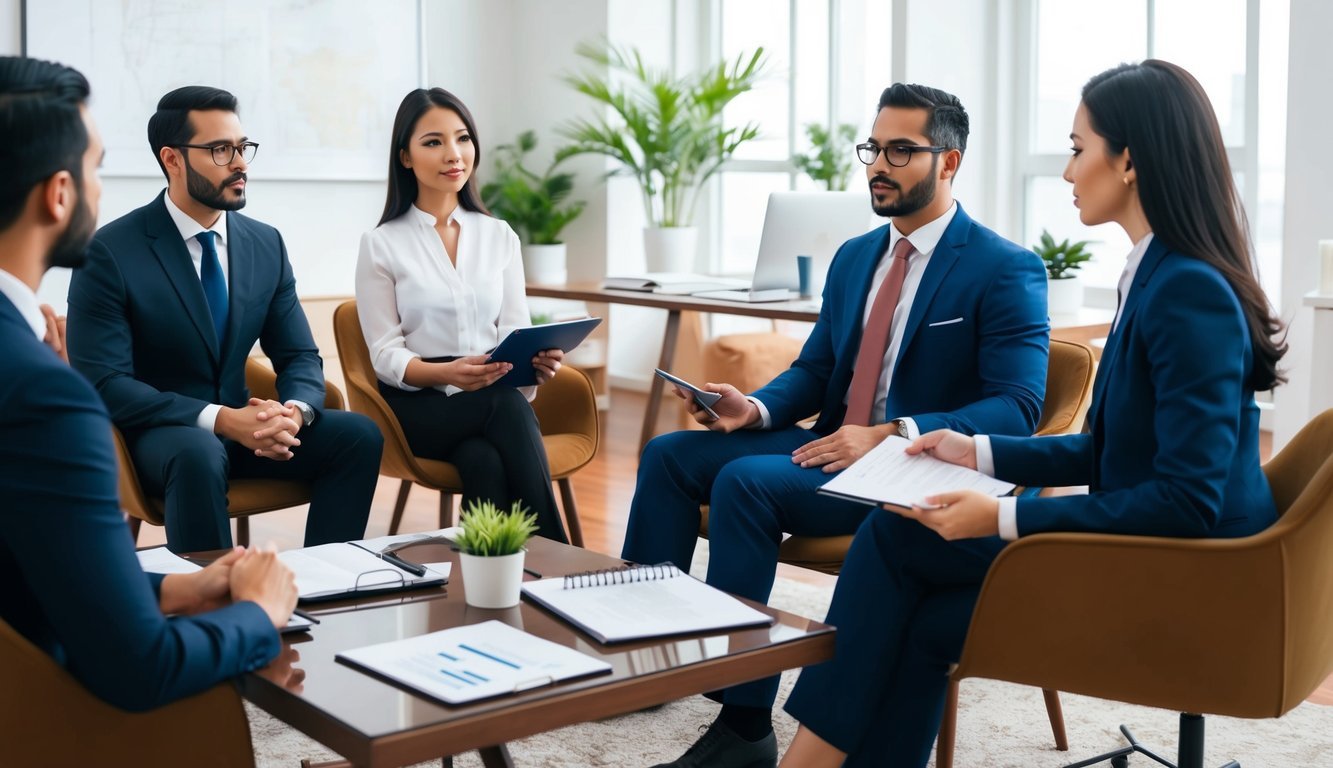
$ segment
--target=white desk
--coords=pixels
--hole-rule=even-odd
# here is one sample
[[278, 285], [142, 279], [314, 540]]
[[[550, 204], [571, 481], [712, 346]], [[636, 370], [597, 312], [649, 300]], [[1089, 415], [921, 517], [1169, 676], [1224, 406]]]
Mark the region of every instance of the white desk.
[[1325, 295], [1318, 292], [1310, 292], [1304, 297], [1303, 304], [1314, 309], [1313, 344], [1311, 367], [1310, 414], [1315, 415], [1333, 407], [1333, 343], [1333, 295]]

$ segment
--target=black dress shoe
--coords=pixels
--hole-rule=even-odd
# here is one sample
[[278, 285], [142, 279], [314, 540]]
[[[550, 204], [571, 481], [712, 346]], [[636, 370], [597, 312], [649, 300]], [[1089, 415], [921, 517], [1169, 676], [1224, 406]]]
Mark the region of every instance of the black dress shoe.
[[714, 722], [703, 735], [678, 759], [669, 763], [659, 764], [651, 768], [776, 768], [777, 762], [776, 736], [773, 732], [757, 742], [748, 741], [720, 722]]

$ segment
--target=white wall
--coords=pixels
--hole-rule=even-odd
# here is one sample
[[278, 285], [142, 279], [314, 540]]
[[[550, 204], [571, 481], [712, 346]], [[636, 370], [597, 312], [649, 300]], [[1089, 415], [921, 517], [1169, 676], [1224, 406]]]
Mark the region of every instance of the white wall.
[[1290, 319], [1289, 352], [1283, 362], [1291, 381], [1275, 391], [1274, 448], [1284, 445], [1313, 415], [1309, 410], [1311, 353], [1316, 344], [1326, 350], [1333, 346], [1333, 339], [1317, 339], [1312, 336], [1313, 310], [1302, 306], [1302, 297], [1318, 286], [1317, 240], [1333, 238], [1333, 197], [1329, 190], [1329, 179], [1333, 177], [1333, 157], [1327, 150], [1330, 127], [1333, 123], [1333, 72], [1328, 56], [1328, 32], [1333, 29], [1333, 4], [1322, 0], [1290, 0], [1290, 18], [1284, 244], [1281, 281], [1284, 316]]

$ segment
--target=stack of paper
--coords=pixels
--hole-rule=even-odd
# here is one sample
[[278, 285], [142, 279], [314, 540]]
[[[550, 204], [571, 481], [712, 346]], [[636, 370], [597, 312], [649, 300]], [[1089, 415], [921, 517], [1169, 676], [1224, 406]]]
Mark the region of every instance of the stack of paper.
[[950, 491], [975, 490], [988, 495], [999, 496], [1012, 492], [1016, 485], [998, 480], [971, 469], [946, 462], [924, 453], [910, 456], [903, 452], [911, 441], [896, 435], [889, 437], [818, 489], [819, 493], [874, 505], [889, 504], [906, 507], [921, 504], [926, 497]]

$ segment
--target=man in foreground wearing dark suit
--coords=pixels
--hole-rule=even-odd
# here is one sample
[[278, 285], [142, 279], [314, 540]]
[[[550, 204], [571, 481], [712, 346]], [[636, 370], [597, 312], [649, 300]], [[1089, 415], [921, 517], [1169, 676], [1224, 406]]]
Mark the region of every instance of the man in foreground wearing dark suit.
[[[720, 418], [713, 420], [692, 403], [689, 409], [711, 432], [683, 431], [653, 439], [643, 453], [622, 557], [642, 564], [669, 561], [688, 569], [695, 545], [702, 503], [710, 503], [708, 584], [754, 600], [768, 601], [784, 532], [812, 536], [852, 535], [873, 507], [815, 494], [815, 489], [892, 434], [910, 438], [945, 426], [963, 433], [1032, 434], [1040, 416], [1045, 389], [1049, 332], [1044, 271], [1038, 257], [974, 222], [953, 199], [951, 187], [966, 148], [968, 116], [956, 96], [921, 85], [896, 84], [883, 92], [869, 140], [855, 148], [867, 171], [872, 209], [891, 222], [842, 245], [829, 268], [820, 315], [796, 362], [774, 380], [748, 397], [726, 383], [705, 385], [724, 397], [712, 407]], [[716, 723], [681, 757], [666, 767], [753, 768], [777, 764], [771, 715], [779, 678], [774, 677], [709, 694], [724, 703]], [[816, 413], [820, 415], [812, 430], [795, 425]]]
[[[297, 296], [295, 282], [281, 236], [271, 227], [237, 213], [246, 203], [247, 168], [258, 147], [242, 133], [235, 96], [215, 88], [191, 85], [164, 95], [148, 125], [149, 142], [169, 185], [153, 202], [104, 226], [94, 239], [87, 265], [71, 281], [68, 329], [71, 363], [94, 384], [126, 438], [140, 481], [149, 496], [164, 497], [168, 544], [173, 551], [211, 550], [231, 544], [226, 495], [229, 477], [289, 479], [311, 483], [312, 499], [305, 534], [306, 546], [362, 538], [378, 473], [383, 440], [373, 422], [361, 415], [323, 409], [325, 393], [322, 363]], [[274, 366], [281, 403], [250, 398], [245, 379], [246, 361], [257, 339]]]
[[[267, 664], [281, 649], [277, 628], [285, 625], [297, 598], [293, 575], [271, 552], [235, 550], [193, 574], [144, 575], [117, 502], [117, 471], [108, 413], [91, 386], [57, 355], [63, 351], [61, 326], [48, 306], [39, 306], [35, 291], [49, 266], [78, 267], [93, 233], [100, 195], [101, 140], [84, 105], [90, 91], [85, 77], [66, 66], [24, 58], [0, 57], [0, 218], [0, 351], [6, 370], [0, 378], [0, 584], [0, 619], [55, 659], [94, 694], [120, 708], [145, 710], [200, 692], [225, 679]], [[5, 690], [5, 710], [21, 707], [22, 691]]]

